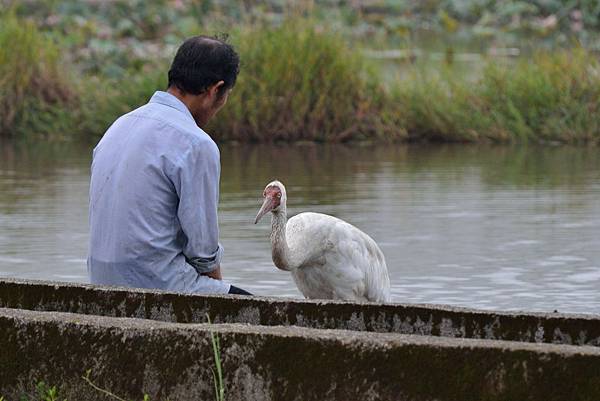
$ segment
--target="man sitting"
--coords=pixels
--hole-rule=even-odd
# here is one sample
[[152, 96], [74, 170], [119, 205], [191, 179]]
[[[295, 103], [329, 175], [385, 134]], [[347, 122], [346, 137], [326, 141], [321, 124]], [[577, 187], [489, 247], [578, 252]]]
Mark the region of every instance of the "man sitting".
[[92, 283], [157, 289], [190, 293], [219, 293], [250, 294], [222, 280], [220, 264], [223, 252], [219, 239], [217, 208], [219, 196], [220, 154], [217, 145], [202, 128], [225, 104], [239, 72], [239, 58], [233, 47], [223, 41], [203, 36], [187, 39], [178, 50], [168, 74], [168, 92], [157, 91], [147, 104], [117, 119], [107, 131], [94, 150], [91, 172], [90, 203], [90, 239], [88, 270]]

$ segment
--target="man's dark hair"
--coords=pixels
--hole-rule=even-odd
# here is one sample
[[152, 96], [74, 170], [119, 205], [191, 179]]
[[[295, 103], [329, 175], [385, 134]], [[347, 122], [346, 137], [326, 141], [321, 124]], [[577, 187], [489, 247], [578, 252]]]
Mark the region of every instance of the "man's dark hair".
[[226, 89], [232, 88], [235, 84], [239, 69], [239, 57], [231, 45], [218, 38], [203, 36], [196, 36], [188, 39], [180, 46], [174, 58], [168, 73], [168, 86], [177, 88], [187, 94], [198, 95], [202, 93], [210, 86], [222, 80], [224, 84], [221, 88], [220, 93], [224, 93]]

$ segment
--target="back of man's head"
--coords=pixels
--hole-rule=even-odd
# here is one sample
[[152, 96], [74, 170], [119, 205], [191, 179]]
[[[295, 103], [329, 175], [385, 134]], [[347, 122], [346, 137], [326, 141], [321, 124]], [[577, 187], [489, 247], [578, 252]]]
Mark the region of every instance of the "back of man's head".
[[181, 45], [175, 56], [168, 74], [168, 87], [175, 87], [185, 94], [198, 95], [202, 93], [209, 87], [220, 81], [224, 82], [221, 91], [232, 88], [235, 84], [239, 69], [239, 57], [231, 45], [220, 39], [204, 36], [196, 36], [188, 39]]

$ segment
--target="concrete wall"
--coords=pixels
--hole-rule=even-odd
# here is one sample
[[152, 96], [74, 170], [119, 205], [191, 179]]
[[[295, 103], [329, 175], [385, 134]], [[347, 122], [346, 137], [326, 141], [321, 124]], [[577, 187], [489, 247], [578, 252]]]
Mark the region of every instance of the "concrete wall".
[[[595, 347], [449, 338], [340, 330], [321, 330], [297, 327], [270, 327], [239, 324], [180, 324], [138, 319], [7, 309], [0, 309], [0, 392], [10, 400], [17, 400], [19, 395], [30, 392], [38, 380], [60, 385], [61, 396], [73, 401], [108, 399], [88, 386], [80, 377], [88, 368], [95, 383], [129, 399], [141, 400], [143, 392], [149, 394], [153, 400], [214, 400], [211, 368], [214, 364], [209, 332], [216, 332], [220, 338], [227, 400], [411, 400], [469, 401], [584, 400], [600, 400], [600, 348]], [[146, 310], [143, 303], [128, 311]]]
[[503, 313], [430, 305], [378, 304], [323, 301], [292, 300], [277, 298], [185, 295], [146, 290], [135, 290], [76, 284], [4, 279], [0, 283], [0, 307], [45, 311], [71, 312], [90, 315], [143, 318], [168, 322], [195, 323], [206, 322], [207, 313], [215, 323], [243, 323], [272, 326], [279, 325], [326, 329], [344, 329], [348, 330], [428, 335], [456, 338], [479, 338], [528, 342], [588, 345], [600, 346], [600, 316], [553, 313]]

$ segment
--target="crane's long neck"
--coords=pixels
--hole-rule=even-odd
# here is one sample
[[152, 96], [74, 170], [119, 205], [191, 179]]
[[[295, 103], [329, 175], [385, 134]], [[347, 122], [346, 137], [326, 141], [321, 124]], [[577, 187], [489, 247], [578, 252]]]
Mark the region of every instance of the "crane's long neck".
[[274, 263], [279, 269], [286, 270], [290, 270], [295, 267], [293, 263], [291, 253], [288, 245], [286, 236], [287, 212], [285, 204], [282, 204], [277, 211], [272, 211], [272, 228], [271, 232], [272, 254], [272, 259]]

